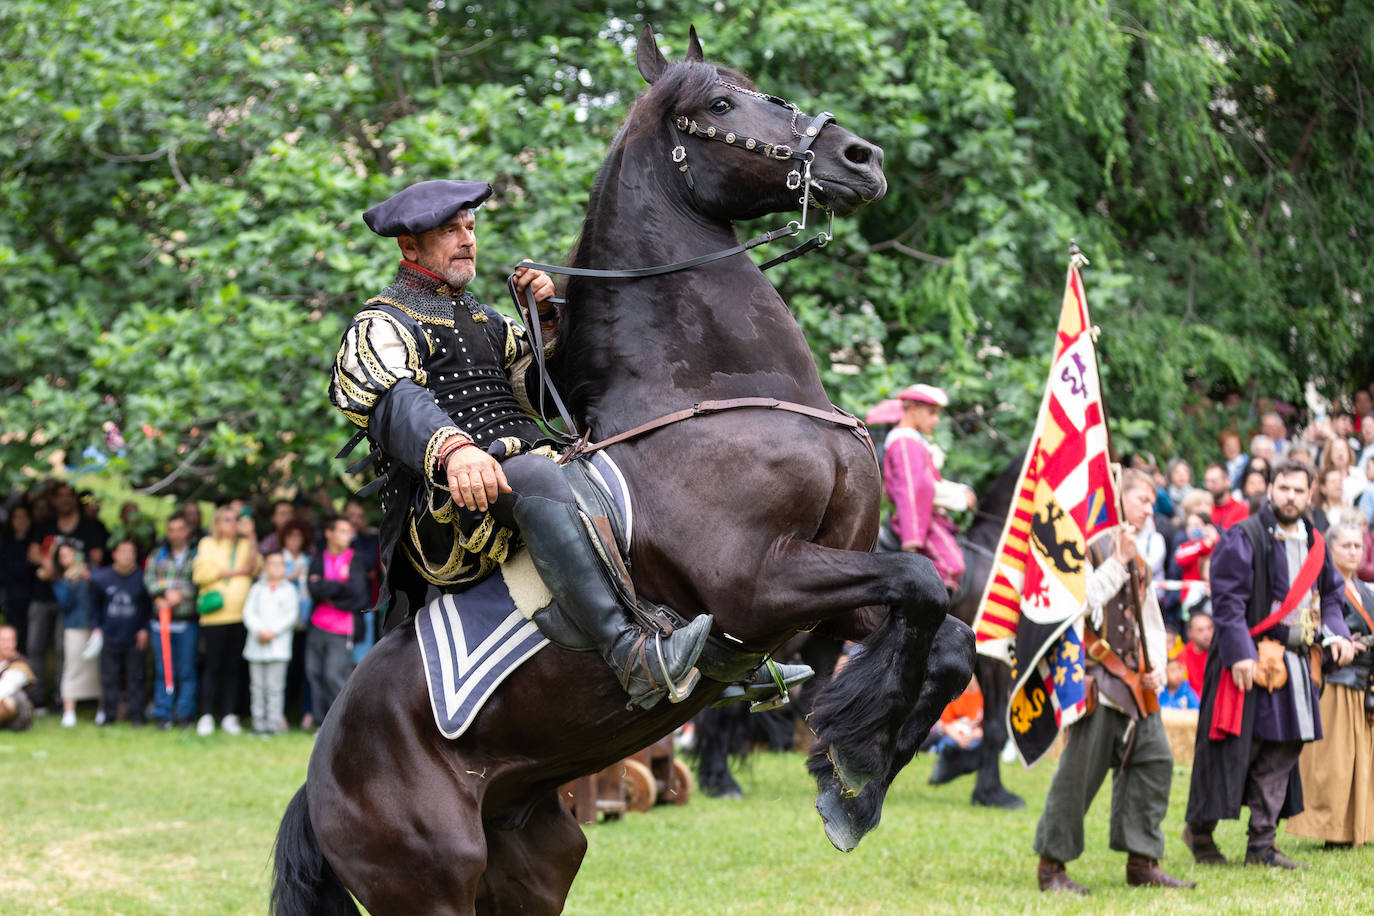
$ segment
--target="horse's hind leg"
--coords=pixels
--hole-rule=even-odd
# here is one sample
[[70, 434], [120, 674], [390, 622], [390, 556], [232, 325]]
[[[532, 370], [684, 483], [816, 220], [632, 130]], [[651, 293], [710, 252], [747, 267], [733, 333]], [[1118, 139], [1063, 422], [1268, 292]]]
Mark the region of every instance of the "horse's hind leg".
[[809, 720], [823, 754], [827, 753], [847, 791], [857, 794], [871, 778], [888, 773], [899, 735], [923, 691], [931, 648], [941, 627], [948, 630], [946, 654], [952, 662], [940, 668], [940, 677], [931, 685], [932, 697], [947, 703], [968, 684], [973, 656], [973, 639], [967, 626], [946, 616], [947, 592], [929, 560], [909, 553], [869, 553], [834, 549], [796, 540], [775, 549], [758, 580], [757, 591], [772, 622], [785, 615], [800, 624], [863, 607], [886, 605], [891, 611], [863, 643], [863, 648], [819, 696]]
[[586, 850], [586, 838], [573, 816], [553, 791], [538, 802], [524, 827], [516, 829], [487, 828], [487, 866], [478, 889], [476, 912], [480, 914], [520, 913], [534, 916], [560, 914]]

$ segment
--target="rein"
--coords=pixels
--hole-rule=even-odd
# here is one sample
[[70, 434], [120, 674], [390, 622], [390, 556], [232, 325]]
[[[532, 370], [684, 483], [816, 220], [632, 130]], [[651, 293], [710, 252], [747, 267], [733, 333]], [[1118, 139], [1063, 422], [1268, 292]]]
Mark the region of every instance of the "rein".
[[[807, 226], [811, 188], [821, 186], [811, 178], [811, 164], [816, 154], [809, 148], [825, 126], [835, 121], [833, 113], [823, 112], [812, 119], [803, 132], [796, 127], [801, 111], [795, 104], [716, 78], [717, 85], [782, 106], [792, 112], [791, 132], [798, 140], [797, 145], [771, 144], [678, 115], [673, 121], [675, 128], [688, 135], [715, 140], [780, 161], [801, 160], [801, 169], [793, 168], [786, 177], [787, 188], [800, 191], [801, 221], [794, 220], [736, 246], [671, 264], [629, 269], [603, 269], [568, 267], [524, 260], [517, 265], [559, 275], [607, 279], [636, 279], [682, 271], [744, 252], [775, 240], [799, 235]], [[540, 378], [539, 408], [541, 419], [548, 420], [543, 394], [548, 391], [570, 435], [563, 438], [576, 440], [572, 454], [588, 454], [690, 417], [742, 407], [777, 409], [806, 415], [852, 429], [866, 443], [876, 462], [876, 450], [863, 422], [835, 407], [830, 411], [765, 397], [703, 401], [597, 443], [590, 442], [590, 431], [582, 435], [553, 384], [546, 367], [543, 337], [536, 305], [527, 285], [523, 296], [513, 283], [513, 274], [507, 280], [508, 291], [526, 322]], [[759, 266], [764, 271], [829, 243], [833, 238], [834, 213], [830, 211], [828, 229]], [[689, 189], [694, 190], [684, 145], [678, 144], [670, 154], [684, 176]], [[557, 305], [566, 304], [563, 298], [545, 300]]]

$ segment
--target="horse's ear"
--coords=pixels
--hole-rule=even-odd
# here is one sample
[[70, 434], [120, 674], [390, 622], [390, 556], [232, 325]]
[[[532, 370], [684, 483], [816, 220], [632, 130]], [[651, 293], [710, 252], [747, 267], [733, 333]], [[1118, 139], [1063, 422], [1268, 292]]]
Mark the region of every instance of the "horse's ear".
[[689, 27], [689, 41], [685, 59], [688, 62], [704, 62], [704, 54], [695, 29], [694, 25]]
[[637, 63], [639, 71], [647, 83], [652, 84], [659, 78], [667, 67], [668, 63], [658, 47], [651, 26], [646, 23], [641, 33], [637, 49]]

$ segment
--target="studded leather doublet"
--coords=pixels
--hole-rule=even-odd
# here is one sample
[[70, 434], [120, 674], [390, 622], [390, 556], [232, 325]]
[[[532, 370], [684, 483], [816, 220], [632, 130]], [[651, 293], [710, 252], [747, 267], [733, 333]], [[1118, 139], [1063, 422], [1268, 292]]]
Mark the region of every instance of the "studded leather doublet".
[[445, 491], [426, 485], [434, 466], [435, 449], [453, 432], [465, 434], [484, 450], [499, 438], [506, 441], [508, 455], [547, 447], [550, 442], [532, 416], [525, 384], [538, 385], [531, 349], [523, 327], [464, 292], [457, 295], [437, 276], [403, 261], [394, 282], [359, 311], [344, 336], [334, 368], [330, 400], [354, 423], [366, 430], [376, 456], [376, 469], [383, 478], [383, 561], [389, 561], [397, 543], [404, 543], [416, 570], [434, 585], [452, 585], [479, 580], [504, 559], [516, 534], [497, 525], [491, 515], [454, 507]]

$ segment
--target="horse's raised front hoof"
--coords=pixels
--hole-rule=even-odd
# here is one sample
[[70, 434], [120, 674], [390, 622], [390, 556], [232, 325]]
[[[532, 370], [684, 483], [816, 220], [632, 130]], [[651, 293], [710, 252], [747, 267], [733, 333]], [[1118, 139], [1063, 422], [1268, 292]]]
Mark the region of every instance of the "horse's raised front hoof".
[[835, 774], [845, 795], [850, 797], [857, 796], [867, 785], [872, 778], [873, 774], [863, 772], [846, 759], [847, 758], [832, 744], [827, 751], [827, 757], [831, 763]]
[[1000, 786], [987, 790], [975, 790], [970, 801], [975, 805], [999, 808], [1006, 810], [1017, 810], [1025, 807], [1024, 798]]
[[864, 817], [856, 800], [847, 796], [837, 780], [826, 779], [821, 782], [816, 801], [816, 808], [822, 820], [826, 836], [836, 849], [846, 853], [852, 851], [863, 837], [876, 825], [876, 819], [869, 823], [869, 818]]

